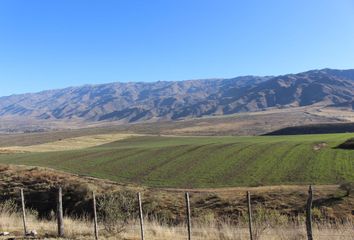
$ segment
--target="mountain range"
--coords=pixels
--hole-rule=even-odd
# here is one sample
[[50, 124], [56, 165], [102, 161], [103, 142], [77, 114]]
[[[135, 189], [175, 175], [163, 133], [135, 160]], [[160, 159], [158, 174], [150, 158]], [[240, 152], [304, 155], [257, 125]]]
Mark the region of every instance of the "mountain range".
[[345, 107], [354, 110], [354, 70], [345, 70], [323, 69], [288, 75], [263, 77], [253, 76], [245, 76], [227, 79], [209, 79], [199, 80], [144, 82], [124, 83], [112, 83], [96, 85], [91, 85], [23, 94], [0, 97], [0, 118], [55, 120], [70, 120], [77, 119], [85, 121], [118, 121], [124, 123], [129, 123], [146, 121], [175, 120], [206, 116], [225, 115], [243, 112], [261, 111], [271, 108], [285, 108], [314, 105], [336, 107]]

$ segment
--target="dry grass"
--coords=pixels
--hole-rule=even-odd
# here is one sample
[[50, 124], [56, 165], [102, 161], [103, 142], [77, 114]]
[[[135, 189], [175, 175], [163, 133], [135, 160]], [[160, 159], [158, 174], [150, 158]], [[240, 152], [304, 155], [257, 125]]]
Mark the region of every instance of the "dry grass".
[[[249, 239], [249, 231], [247, 226], [238, 225], [234, 225], [226, 223], [217, 224], [213, 223], [194, 223], [192, 233], [193, 239], [200, 240], [236, 240]], [[253, 238], [257, 240], [295, 240], [306, 239], [305, 225], [288, 225], [286, 226], [270, 227], [264, 226], [263, 230], [258, 230], [258, 235]], [[338, 239], [345, 240], [351, 240], [354, 233], [353, 225], [349, 224], [344, 225], [314, 225], [314, 239], [323, 240], [334, 240]], [[162, 225], [156, 222], [148, 222], [146, 229], [146, 239], [170, 239], [179, 240], [186, 239], [187, 233], [185, 226], [179, 226], [171, 227], [166, 225]], [[135, 227], [131, 232], [124, 235], [127, 239], [138, 239], [139, 227]]]
[[87, 148], [102, 145], [108, 143], [125, 139], [131, 137], [136, 136], [140, 136], [136, 134], [129, 134], [117, 133], [115, 134], [103, 134], [83, 136], [81, 137], [68, 138], [57, 141], [40, 144], [29, 146], [17, 146], [2, 148], [0, 148], [0, 153], [6, 153], [27, 152], [45, 152], [62, 151], [75, 150]]
[[168, 127], [161, 127], [162, 134], [183, 135], [258, 135], [262, 134], [286, 127], [320, 123], [336, 123], [350, 121], [348, 118], [353, 116], [352, 111], [331, 112], [330, 116], [327, 115], [326, 109], [318, 106], [312, 106], [308, 107], [297, 107], [281, 109], [268, 109], [264, 111], [241, 113], [231, 115], [208, 117], [204, 117], [197, 119], [175, 122]]
[[[318, 106], [312, 106], [308, 107], [297, 107], [282, 109], [268, 109], [264, 111], [244, 113], [240, 113], [229, 115], [188, 119], [177, 121], [143, 122], [145, 123], [125, 124], [119, 121], [109, 122], [102, 121], [90, 123], [77, 120], [61, 121], [26, 120], [22, 122], [12, 118], [0, 118], [0, 146], [25, 146], [55, 141], [59, 138], [66, 138], [97, 134], [126, 133], [178, 135], [259, 135], [286, 127], [309, 124], [324, 123], [338, 123], [352, 121], [354, 116], [353, 111], [345, 110], [328, 110]], [[19, 134], [24, 131], [28, 131], [33, 133]]]
[[[193, 239], [214, 240], [234, 240], [249, 239], [249, 234], [247, 226], [243, 225], [235, 225], [225, 222], [221, 223], [209, 222], [198, 222], [193, 224], [193, 229], [192, 233]], [[268, 226], [255, 226], [255, 232], [258, 235], [254, 239], [265, 240], [297, 240], [306, 239], [305, 225], [301, 224], [299, 225], [292, 224], [272, 227]], [[170, 240], [168, 239], [179, 240], [186, 239], [187, 233], [185, 225], [170, 226], [153, 220], [149, 221], [146, 219], [145, 233], [146, 239], [161, 240]], [[322, 224], [320, 225], [314, 224], [314, 239], [323, 240], [351, 240], [354, 233], [354, 226], [351, 222], [343, 225], [334, 224]], [[91, 221], [87, 219], [75, 219], [65, 218], [64, 223], [66, 239], [93, 239], [93, 225]], [[7, 231], [11, 233], [11, 236], [21, 237], [23, 235], [22, 224], [22, 219], [18, 213], [9, 214], [7, 213], [0, 213], [0, 231]], [[27, 219], [30, 230], [36, 229], [40, 238], [55, 238], [56, 234], [56, 222], [46, 220], [38, 221], [35, 216], [29, 215]], [[105, 232], [101, 226], [99, 230], [100, 239], [122, 239], [131, 240], [140, 239], [140, 229], [137, 220], [132, 220], [124, 233], [119, 236]]]
[[349, 109], [333, 108], [327, 107], [329, 108], [321, 108], [316, 111], [315, 114], [319, 116], [331, 117], [340, 119], [351, 122], [354, 122], [354, 113], [353, 111]]
[[253, 125], [255, 123], [249, 122], [244, 122], [224, 123], [218, 123], [211, 125], [207, 122], [202, 122], [195, 125], [196, 126], [182, 128], [180, 129], [175, 129], [171, 130], [171, 133], [176, 134], [188, 134], [202, 132], [215, 132], [221, 129], [224, 131], [228, 131], [233, 130], [236, 128], [240, 128]]
[[[89, 238], [92, 234], [93, 224], [89, 221], [84, 219], [80, 219], [64, 218], [64, 222], [65, 234], [68, 239]], [[27, 215], [28, 231], [35, 230], [38, 232], [40, 238], [45, 237], [55, 237], [57, 233], [57, 224], [55, 221], [45, 220], [38, 220], [35, 216], [31, 215]], [[11, 236], [15, 236], [18, 237], [23, 236], [22, 218], [19, 213], [7, 214], [0, 214], [0, 232], [10, 232]]]

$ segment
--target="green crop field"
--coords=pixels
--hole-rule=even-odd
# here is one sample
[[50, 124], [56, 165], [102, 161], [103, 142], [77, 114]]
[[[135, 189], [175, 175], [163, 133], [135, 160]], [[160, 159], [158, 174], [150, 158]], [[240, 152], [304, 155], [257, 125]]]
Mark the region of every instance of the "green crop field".
[[144, 136], [134, 137], [87, 149], [57, 152], [33, 153], [0, 154], [0, 163], [49, 167], [74, 173], [113, 180], [118, 182], [142, 184], [147, 186], [160, 187], [207, 187], [244, 186], [290, 184], [332, 184], [344, 181], [354, 181], [354, 150], [336, 149], [337, 145], [354, 136], [354, 134], [332, 134], [285, 136], [233, 137], [178, 137]]

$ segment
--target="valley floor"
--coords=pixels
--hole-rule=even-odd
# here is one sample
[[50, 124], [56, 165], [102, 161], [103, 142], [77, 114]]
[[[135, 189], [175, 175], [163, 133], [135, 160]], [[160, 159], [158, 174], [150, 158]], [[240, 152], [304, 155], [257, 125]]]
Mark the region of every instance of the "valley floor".
[[[55, 197], [59, 186], [63, 188], [65, 212], [65, 229], [68, 239], [93, 239], [93, 227], [90, 215], [93, 190], [100, 197], [124, 191], [133, 193], [134, 197], [138, 191], [142, 193], [144, 211], [148, 217], [146, 221], [146, 239], [182, 240], [186, 238], [184, 193], [189, 191], [191, 199], [193, 239], [215, 240], [248, 239], [249, 235], [245, 218], [247, 211], [246, 191], [251, 191], [251, 200], [255, 218], [254, 231], [256, 240], [296, 240], [306, 239], [304, 220], [304, 208], [306, 204], [308, 184], [314, 184], [313, 218], [315, 239], [327, 240], [351, 240], [354, 233], [354, 196], [347, 194], [338, 184], [354, 181], [354, 154], [352, 150], [340, 149], [336, 147], [349, 138], [353, 137], [353, 133], [286, 136], [232, 137], [203, 137], [135, 135], [119, 135], [82, 137], [78, 136], [63, 140], [40, 141], [36, 144], [29, 144], [30, 139], [25, 140], [21, 149], [27, 151], [11, 152], [11, 145], [5, 143], [7, 151], [0, 153], [0, 204], [10, 199], [19, 202], [19, 189], [24, 188], [26, 203], [30, 210], [27, 215], [29, 228], [38, 231], [40, 237], [48, 239], [56, 236], [56, 222], [47, 215], [56, 209]], [[0, 232], [7, 231], [19, 237], [22, 235], [22, 220], [18, 211], [8, 211], [0, 206]], [[105, 229], [104, 223], [100, 222], [100, 239], [116, 239], [139, 240], [139, 225], [135, 219], [131, 219], [120, 236]], [[77, 144], [79, 139], [84, 148], [69, 149], [71, 143]], [[62, 151], [53, 151], [57, 146], [62, 146]]]
[[[136, 184], [153, 187], [192, 188], [215, 188], [235, 186], [247, 186], [307, 184], [339, 184], [346, 181], [354, 181], [354, 151], [337, 148], [340, 144], [353, 137], [354, 133], [344, 133], [340, 134], [328, 134], [285, 136], [237, 136], [204, 137], [136, 135], [96, 135], [68, 139], [19, 147], [4, 147], [2, 155], [0, 150], [0, 163], [46, 167], [82, 175], [106, 179], [122, 183]], [[80, 145], [87, 147], [80, 149]]]

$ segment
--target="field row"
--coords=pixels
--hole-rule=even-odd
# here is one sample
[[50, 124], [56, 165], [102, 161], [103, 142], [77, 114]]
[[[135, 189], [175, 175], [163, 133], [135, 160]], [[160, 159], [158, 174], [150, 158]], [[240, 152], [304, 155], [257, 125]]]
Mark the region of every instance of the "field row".
[[211, 187], [244, 186], [290, 184], [306, 184], [310, 183], [323, 184], [332, 184], [344, 181], [354, 181], [354, 151], [335, 148], [341, 143], [354, 135], [352, 134], [330, 134], [326, 135], [243, 137], [166, 137], [148, 136], [134, 137], [96, 147], [71, 151], [36, 153], [0, 154], [0, 163], [42, 166], [122, 182], [136, 183], [156, 187]]

